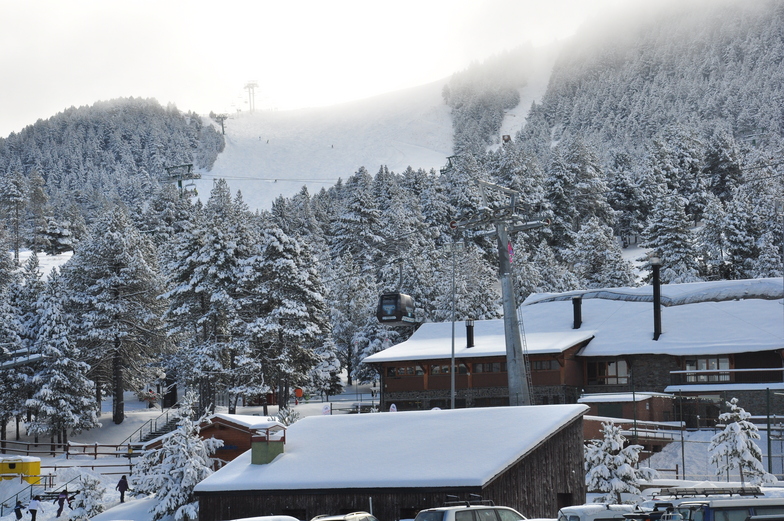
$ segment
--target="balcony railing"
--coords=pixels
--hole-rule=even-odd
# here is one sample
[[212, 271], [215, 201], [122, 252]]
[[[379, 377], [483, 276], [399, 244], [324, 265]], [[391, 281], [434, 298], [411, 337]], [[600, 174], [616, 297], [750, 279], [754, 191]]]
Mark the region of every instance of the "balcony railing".
[[696, 384], [694, 385], [717, 383], [779, 383], [784, 382], [784, 368], [751, 368], [747, 369], [694, 370], [686, 370], [670, 371], [671, 385], [683, 385]]

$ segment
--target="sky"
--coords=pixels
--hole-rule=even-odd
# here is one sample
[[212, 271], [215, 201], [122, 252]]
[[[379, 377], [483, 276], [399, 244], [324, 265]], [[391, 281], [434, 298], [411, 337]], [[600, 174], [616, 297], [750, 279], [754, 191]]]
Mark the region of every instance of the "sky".
[[256, 110], [331, 105], [437, 81], [488, 57], [523, 44], [543, 45], [571, 36], [582, 23], [635, 0], [401, 0], [392, 3], [362, 0], [304, 0], [285, 2], [268, 0], [207, 2], [202, 0], [75, 0], [67, 2], [56, 0], [0, 0], [0, 116], [0, 137], [70, 108], [122, 97], [156, 98], [163, 106], [172, 103], [179, 109], [203, 114], [250, 110], [251, 82]]

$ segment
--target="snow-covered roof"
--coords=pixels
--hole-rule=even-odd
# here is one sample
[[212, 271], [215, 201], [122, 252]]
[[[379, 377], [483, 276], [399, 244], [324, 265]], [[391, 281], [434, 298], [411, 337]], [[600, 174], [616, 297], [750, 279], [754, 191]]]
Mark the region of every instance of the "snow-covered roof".
[[[391, 361], [408, 361], [438, 359], [451, 356], [452, 342], [452, 322], [442, 322], [440, 323], [425, 323], [406, 341], [374, 354], [364, 359], [365, 364]], [[456, 358], [471, 358], [493, 356], [504, 356], [506, 352], [504, 320], [479, 320], [474, 322], [474, 333], [475, 347], [467, 348], [466, 327], [463, 322], [455, 322], [455, 338], [454, 342]], [[528, 354], [558, 354], [593, 337], [594, 332], [587, 329], [566, 331], [541, 331], [525, 334]]]
[[640, 392], [630, 393], [612, 393], [590, 394], [584, 394], [578, 399], [578, 403], [597, 403], [620, 402], [639, 402], [648, 400], [654, 397], [673, 398], [670, 394], [646, 392]]
[[[550, 294], [532, 294], [520, 308], [528, 354], [554, 354], [594, 337], [578, 354], [588, 357], [605, 357], [635, 354], [659, 354], [677, 356], [716, 355], [784, 349], [784, 307], [781, 299], [784, 289], [781, 278], [662, 285], [662, 297], [670, 305], [661, 309], [662, 333], [657, 342], [653, 340], [653, 320], [652, 287], [618, 288]], [[446, 358], [451, 357], [451, 322], [423, 324], [407, 341], [365, 358], [365, 363]], [[505, 355], [503, 320], [476, 320], [474, 335], [476, 347], [466, 348], [466, 328], [462, 322], [455, 324], [455, 356], [459, 358]], [[582, 327], [573, 330], [574, 316], [571, 296], [583, 296], [581, 307]]]
[[252, 465], [249, 450], [197, 485], [195, 492], [211, 492], [229, 490], [290, 490], [348, 488], [383, 488], [483, 486], [568, 423], [584, 414], [589, 408], [584, 405], [549, 405], [541, 406], [504, 407], [305, 417], [288, 427], [285, 452], [268, 464]]
[[219, 418], [228, 422], [233, 423], [251, 430], [274, 429], [286, 429], [286, 426], [276, 420], [271, 420], [267, 417], [262, 416], [233, 414], [216, 413], [210, 417], [210, 421]]
[[[780, 278], [752, 279], [674, 284], [665, 284], [661, 286], [661, 300], [663, 306], [673, 306], [699, 302], [718, 301], [759, 298], [764, 299], [778, 299], [784, 297], [784, 287]], [[561, 293], [544, 293], [532, 294], [526, 299], [525, 304], [530, 304], [561, 300], [570, 300], [575, 296], [613, 300], [653, 302], [652, 285], [627, 288], [607, 288], [587, 290], [579, 290]]]

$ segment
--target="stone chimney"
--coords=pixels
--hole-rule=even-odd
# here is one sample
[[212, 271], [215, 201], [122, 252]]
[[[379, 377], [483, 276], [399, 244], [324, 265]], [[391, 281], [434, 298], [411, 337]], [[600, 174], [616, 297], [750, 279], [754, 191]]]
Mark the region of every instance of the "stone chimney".
[[284, 453], [285, 439], [285, 426], [278, 422], [274, 421], [265, 426], [255, 427], [257, 431], [251, 438], [251, 463], [259, 465], [270, 463], [279, 455]]

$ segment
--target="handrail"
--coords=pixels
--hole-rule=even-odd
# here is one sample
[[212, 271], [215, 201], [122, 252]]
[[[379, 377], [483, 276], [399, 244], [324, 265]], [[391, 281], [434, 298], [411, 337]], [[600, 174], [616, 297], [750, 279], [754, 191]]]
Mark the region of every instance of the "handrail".
[[[34, 487], [39, 487], [41, 486], [46, 487], [46, 483], [42, 484], [40, 482], [30, 484], [28, 487], [4, 499], [0, 504], [0, 517], [6, 515], [6, 508], [12, 510], [16, 503], [16, 502], [22, 500], [19, 498], [24, 498], [29, 501], [33, 496]], [[54, 474], [36, 476], [19, 474], [20, 480], [22, 480], [26, 477], [38, 477], [47, 478], [51, 485], [53, 486]], [[67, 483], [71, 483], [75, 478], [74, 478]]]
[[168, 423], [170, 412], [179, 405], [179, 402], [162, 412], [160, 416], [151, 419], [146, 422], [119, 444], [122, 445], [129, 445], [133, 443], [132, 438], [138, 434], [139, 434], [139, 442], [142, 442], [143, 430], [149, 426], [153, 426], [149, 430], [149, 432], [153, 432], [157, 429], [158, 421], [165, 416], [167, 420], [163, 423]]

